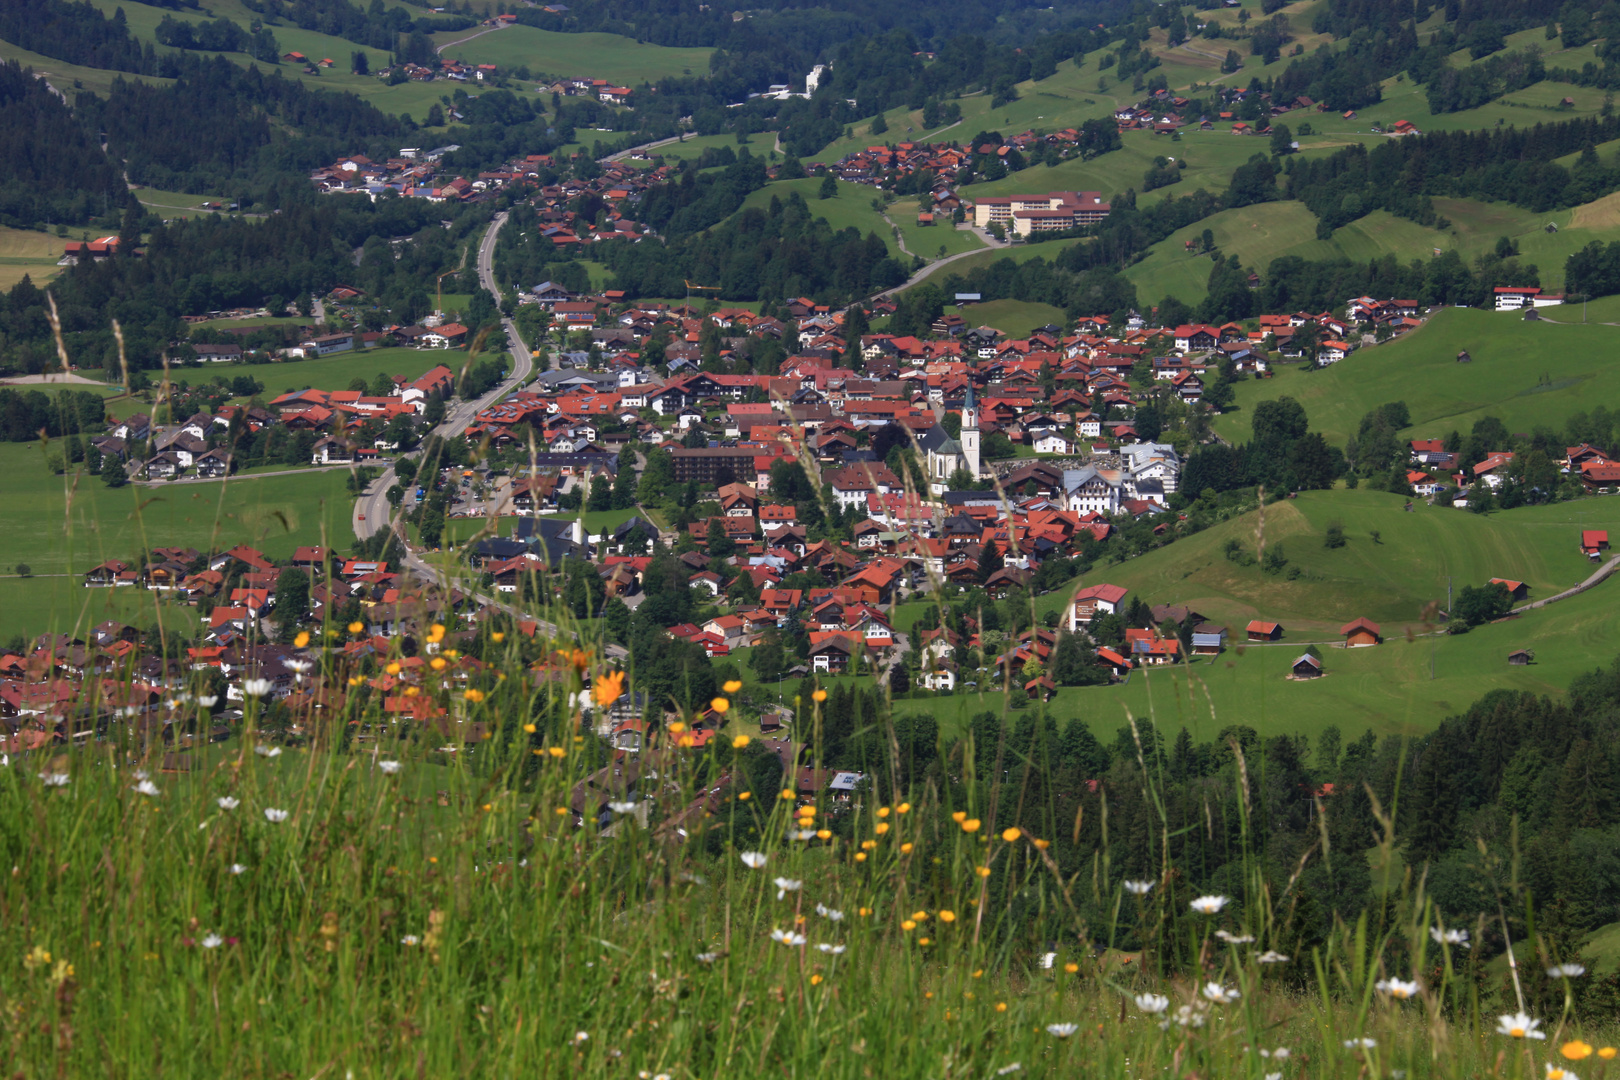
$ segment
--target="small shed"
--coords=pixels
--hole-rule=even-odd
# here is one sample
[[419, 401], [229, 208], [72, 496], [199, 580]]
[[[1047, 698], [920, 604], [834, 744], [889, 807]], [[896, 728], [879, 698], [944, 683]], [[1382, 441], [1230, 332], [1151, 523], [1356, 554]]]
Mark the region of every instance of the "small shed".
[[1324, 673], [1321, 662], [1318, 658], [1309, 653], [1305, 653], [1295, 660], [1291, 667], [1292, 677], [1296, 679], [1307, 679], [1321, 677]]
[[1339, 632], [1346, 638], [1346, 647], [1350, 648], [1376, 645], [1381, 644], [1380, 626], [1363, 617], [1344, 625]]
[[1049, 675], [1044, 675], [1038, 678], [1030, 680], [1024, 684], [1024, 689], [1027, 695], [1032, 699], [1040, 701], [1049, 701], [1057, 692], [1056, 684]]
[[1250, 622], [1246, 628], [1247, 639], [1251, 641], [1275, 641], [1280, 640], [1284, 632], [1284, 628], [1280, 623], [1261, 620], [1256, 619]]
[[1601, 552], [1610, 545], [1607, 530], [1583, 530], [1581, 534], [1581, 549], [1588, 558], [1595, 561], [1601, 557]]
[[1515, 666], [1526, 666], [1533, 662], [1534, 658], [1533, 650], [1521, 649], [1508, 654], [1508, 664]]
[[1192, 632], [1192, 652], [1196, 655], [1218, 655], [1225, 648], [1228, 628], [1224, 626], [1205, 622], [1197, 624]]
[[1491, 578], [1489, 584], [1500, 584], [1508, 591], [1510, 598], [1516, 601], [1522, 601], [1528, 598], [1528, 587], [1526, 583], [1509, 579]]

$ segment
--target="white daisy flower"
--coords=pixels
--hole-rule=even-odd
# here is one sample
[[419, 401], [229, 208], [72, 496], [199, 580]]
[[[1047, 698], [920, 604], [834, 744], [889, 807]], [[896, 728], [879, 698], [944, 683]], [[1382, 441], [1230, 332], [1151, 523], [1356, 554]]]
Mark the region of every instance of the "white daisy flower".
[[634, 813], [637, 804], [632, 801], [610, 801], [607, 805], [608, 809], [617, 815], [622, 815]]
[[204, 695], [197, 698], [197, 703], [204, 708], [210, 708], [217, 703], [218, 699], [216, 695]]
[[201, 939], [200, 943], [204, 949], [212, 949], [216, 948], [223, 943], [224, 939], [219, 935], [215, 933], [210, 933]]
[[1039, 964], [1042, 969], [1051, 969], [1054, 965], [1057, 954], [1053, 952], [1042, 953], [1039, 959]]
[[1013, 1062], [996, 1070], [995, 1076], [1006, 1076], [1021, 1071], [1022, 1067], [1021, 1063], [1017, 1062]]
[[1273, 950], [1267, 950], [1255, 958], [1258, 962], [1266, 964], [1285, 963], [1289, 962], [1290, 958], [1286, 955]]
[[420, 938], [416, 935], [412, 934], [408, 934], [401, 938], [401, 944], [409, 947], [413, 947], [419, 944]]
[[1055, 1023], [1047, 1025], [1046, 1030], [1048, 1033], [1059, 1038], [1067, 1038], [1073, 1035], [1078, 1029], [1078, 1025], [1071, 1023]]
[[245, 679], [240, 686], [245, 695], [257, 697], [268, 695], [274, 689], [273, 684], [270, 680], [261, 678]]
[[1201, 992], [1205, 998], [1218, 1004], [1228, 1004], [1236, 1001], [1242, 996], [1238, 990], [1224, 987], [1221, 983], [1209, 982], [1203, 986]]
[[1149, 1014], [1156, 1014], [1164, 1012], [1169, 1006], [1170, 1000], [1167, 996], [1149, 993], [1139, 994], [1134, 997], [1134, 1002], [1138, 1009]]
[[790, 879], [783, 877], [776, 877], [773, 883], [778, 887], [778, 900], [784, 899], [788, 892], [793, 891], [798, 891], [802, 886], [802, 881]]
[[1573, 1071], [1549, 1062], [1545, 1063], [1546, 1080], [1581, 1080]]
[[1583, 976], [1586, 972], [1584, 966], [1577, 963], [1564, 963], [1547, 968], [1547, 976], [1554, 979], [1563, 978], [1573, 978]]
[[298, 674], [302, 674], [308, 672], [313, 666], [309, 661], [301, 660], [288, 660], [284, 662], [284, 666], [290, 670]]
[[1191, 902], [1191, 909], [1195, 912], [1202, 914], [1211, 915], [1219, 913], [1229, 902], [1229, 898], [1224, 896], [1206, 895], [1197, 898]]
[[240, 805], [240, 800], [234, 797], [228, 796], [221, 796], [216, 801], [218, 806], [223, 810], [232, 810]]
[[398, 773], [402, 770], [403, 766], [401, 762], [393, 760], [379, 760], [377, 764], [378, 769], [386, 775], [393, 775]]
[[1343, 1046], [1348, 1049], [1371, 1049], [1376, 1047], [1376, 1040], [1366, 1037], [1344, 1039]]
[[818, 903], [815, 909], [816, 913], [832, 921], [841, 921], [844, 916], [844, 911], [827, 908], [824, 904]]
[[39, 774], [41, 780], [46, 787], [66, 787], [71, 779], [67, 773], [56, 772], [54, 773], [43, 773]]
[[1377, 981], [1375, 985], [1375, 990], [1396, 999], [1404, 1000], [1417, 996], [1421, 988], [1417, 981], [1405, 981], [1394, 978]]
[[1123, 886], [1127, 892], [1139, 896], [1145, 895], [1151, 891], [1155, 883], [1149, 880], [1139, 881], [1127, 880], [1123, 882]]
[[270, 758], [279, 757], [283, 752], [281, 747], [262, 744], [257, 744], [254, 748], [255, 753], [261, 757]]
[[281, 823], [287, 820], [289, 813], [286, 809], [270, 808], [266, 808], [263, 813], [267, 820], [273, 823]]
[[588, 1033], [584, 1031], [577, 1031], [573, 1038], [573, 1042], [577, 1045], [582, 1044], [590, 1039]]
[[807, 940], [804, 935], [795, 932], [772, 929], [771, 934], [772, 939], [785, 945], [792, 946], [799, 946], [805, 944]]
[[815, 947], [821, 952], [832, 955], [841, 955], [846, 949], [846, 945], [835, 945], [827, 943], [820, 943]]
[[1530, 1039], [1541, 1040], [1546, 1038], [1545, 1033], [1538, 1030], [1542, 1021], [1529, 1017], [1526, 1013], [1521, 1013], [1500, 1015], [1496, 1031], [1499, 1034], [1518, 1039]]
[[813, 829], [801, 829], [799, 830], [790, 830], [788, 835], [792, 839], [802, 842], [807, 842], [817, 837], [817, 831]]
[[1223, 930], [1217, 930], [1214, 935], [1220, 940], [1226, 943], [1234, 945], [1249, 944], [1255, 940], [1252, 935], [1235, 935]]
[[741, 853], [740, 857], [742, 862], [750, 868], [755, 869], [763, 868], [767, 861], [767, 856], [762, 853], [754, 851]]
[[245, 872], [248, 868], [244, 865], [239, 863], [233, 863], [229, 868], [230, 873], [233, 875], [239, 875]]
[[138, 793], [150, 797], [155, 797], [160, 794], [160, 790], [154, 782], [143, 778], [138, 784], [134, 785], [132, 789]]
[[1261, 1048], [1258, 1052], [1260, 1057], [1264, 1059], [1287, 1060], [1290, 1056], [1290, 1050], [1286, 1047], [1279, 1047], [1271, 1050]]
[[1264, 1080], [1282, 1080], [1283, 1073], [1279, 1071], [1279, 1072], [1268, 1073], [1264, 1074]]
[[720, 954], [716, 952], [704, 952], [696, 955], [696, 959], [700, 962], [707, 964], [712, 963], [720, 958]]
[[1449, 930], [1437, 926], [1430, 929], [1431, 938], [1438, 943], [1448, 945], [1454, 945], [1464, 948], [1470, 948], [1469, 941], [1470, 936], [1468, 931], [1456, 929]]

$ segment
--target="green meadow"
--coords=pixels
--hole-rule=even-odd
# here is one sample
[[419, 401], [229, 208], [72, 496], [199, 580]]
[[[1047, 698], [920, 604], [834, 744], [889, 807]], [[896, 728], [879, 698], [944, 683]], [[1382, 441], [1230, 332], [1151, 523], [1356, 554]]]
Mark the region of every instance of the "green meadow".
[[245, 372], [265, 384], [264, 397], [268, 399], [289, 391], [312, 388], [333, 391], [348, 389], [352, 379], [363, 378], [369, 383], [379, 374], [406, 376], [413, 379], [442, 364], [459, 373], [468, 362], [468, 352], [459, 349], [437, 350], [391, 347], [333, 354], [327, 357], [285, 361], [268, 365], [249, 365], [243, 368], [232, 365], [220, 365], [218, 369], [228, 377]]
[[802, 179], [771, 182], [746, 196], [741, 209], [768, 207], [772, 198], [785, 198], [790, 191], [799, 193], [806, 201], [813, 215], [827, 220], [835, 231], [853, 227], [863, 235], [873, 233], [884, 241], [891, 255], [904, 259], [895, 241], [892, 227], [872, 205], [876, 190], [868, 186], [837, 180], [838, 194], [836, 198], [822, 200], [817, 196], [822, 180], [812, 177]]
[[441, 56], [469, 63], [493, 63], [503, 67], [525, 65], [538, 76], [604, 78], [613, 83], [633, 87], [671, 76], [708, 74], [710, 48], [671, 48], [637, 41], [620, 35], [601, 33], [563, 33], [516, 25], [487, 33], [484, 28], [434, 35], [436, 45], [443, 48]]
[[218, 551], [245, 542], [274, 557], [287, 557], [298, 545], [325, 544], [346, 549], [352, 541], [352, 498], [346, 490], [347, 472], [338, 470], [200, 484], [135, 485], [109, 490], [97, 476], [52, 474], [39, 444], [4, 443], [0, 445], [0, 469], [8, 502], [19, 510], [0, 519], [0, 571], [13, 576], [16, 565], [25, 563], [38, 578], [27, 582], [12, 576], [0, 578], [0, 609], [15, 617], [13, 632], [37, 633], [75, 623], [88, 611], [150, 609], [151, 596], [105, 599], [102, 593], [137, 594], [137, 589], [84, 590], [77, 576], [108, 558], [133, 563], [141, 552], [155, 546], [187, 546]]
[[[1137, 671], [1126, 683], [1102, 688], [1061, 688], [1047, 710], [1061, 720], [1082, 715], [1105, 740], [1131, 714], [1175, 727], [1186, 724], [1197, 739], [1209, 739], [1224, 724], [1244, 723], [1269, 736], [1336, 724], [1351, 738], [1368, 729], [1383, 733], [1425, 729], [1494, 688], [1558, 694], [1577, 673], [1607, 664], [1620, 649], [1620, 611], [1611, 582], [1584, 594], [1463, 635], [1446, 635], [1435, 613], [1446, 606], [1447, 592], [1500, 577], [1527, 582], [1531, 599], [1548, 597], [1584, 580], [1593, 567], [1578, 549], [1578, 532], [1587, 528], [1620, 529], [1620, 500], [1589, 500], [1482, 515], [1419, 504], [1409, 513], [1398, 495], [1342, 490], [1309, 493], [1265, 507], [1264, 534], [1268, 551], [1281, 545], [1289, 564], [1277, 575], [1227, 559], [1224, 548], [1233, 538], [1253, 556], [1261, 523], [1253, 512], [1124, 563], [1098, 567], [1082, 581], [1035, 600], [1036, 615], [1062, 611], [1076, 587], [1106, 582], [1124, 586], [1147, 602], [1185, 604], [1230, 631], [1226, 653], [1182, 667]], [[988, 683], [976, 691], [895, 704], [900, 711], [926, 709], [945, 724], [959, 723], [1000, 697]], [[1351, 650], [1340, 648], [1339, 627], [1360, 616], [1380, 624], [1385, 645]], [[1301, 683], [1287, 679], [1289, 667], [1308, 643], [1317, 643], [1328, 677]], [[1279, 644], [1246, 645], [1243, 628], [1254, 618], [1283, 623], [1285, 635]], [[1342, 523], [1349, 542], [1328, 550], [1321, 541], [1329, 523]], [[1510, 668], [1506, 655], [1522, 647], [1535, 651], [1535, 664]], [[907, 629], [923, 609], [916, 601], [896, 614], [896, 629]]]
[[964, 306], [959, 313], [973, 326], [983, 325], [993, 327], [1014, 338], [1024, 338], [1035, 328], [1049, 324], [1064, 326], [1067, 316], [1061, 308], [1042, 303], [1010, 300], [997, 300]]
[[[1287, 395], [1301, 402], [1313, 428], [1339, 446], [1357, 431], [1361, 417], [1381, 403], [1406, 401], [1413, 421], [1409, 437], [1443, 436], [1454, 429], [1466, 433], [1477, 419], [1489, 415], [1501, 418], [1512, 432], [1527, 432], [1539, 425], [1561, 430], [1570, 414], [1613, 401], [1620, 392], [1620, 373], [1610, 361], [1613, 330], [1597, 320], [1606, 313], [1612, 319], [1615, 305], [1604, 302], [1588, 325], [1581, 325], [1579, 305], [1542, 310], [1553, 318], [1573, 322], [1527, 321], [1515, 313], [1442, 308], [1421, 328], [1397, 340], [1356, 351], [1344, 361], [1321, 370], [1301, 371], [1297, 364], [1277, 364], [1272, 379], [1242, 381], [1236, 385], [1236, 408], [1217, 418], [1216, 430], [1225, 438], [1244, 442], [1250, 435], [1249, 415], [1255, 403]], [[1472, 362], [1457, 363], [1458, 352], [1467, 350]]]

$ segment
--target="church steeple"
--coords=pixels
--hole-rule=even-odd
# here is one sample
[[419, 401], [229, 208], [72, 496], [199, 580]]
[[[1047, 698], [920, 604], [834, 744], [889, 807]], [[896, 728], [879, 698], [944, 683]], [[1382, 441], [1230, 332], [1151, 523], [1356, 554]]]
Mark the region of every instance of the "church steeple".
[[980, 436], [977, 410], [974, 397], [974, 380], [976, 373], [976, 365], [970, 365], [968, 373], [968, 385], [962, 413], [961, 431], [959, 440], [963, 455], [965, 468], [976, 480], [979, 476], [980, 456]]

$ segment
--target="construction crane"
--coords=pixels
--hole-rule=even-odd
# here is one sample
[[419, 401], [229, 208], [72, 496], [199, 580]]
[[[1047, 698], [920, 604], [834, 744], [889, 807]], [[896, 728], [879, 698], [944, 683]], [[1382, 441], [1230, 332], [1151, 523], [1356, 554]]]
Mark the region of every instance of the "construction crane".
[[683, 279], [687, 291], [686, 296], [686, 306], [690, 307], [690, 295], [693, 290], [721, 292], [721, 286], [707, 286], [695, 284], [687, 280]]

